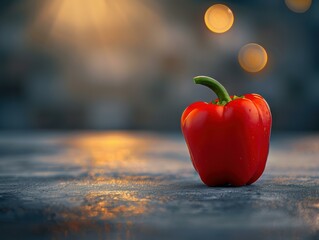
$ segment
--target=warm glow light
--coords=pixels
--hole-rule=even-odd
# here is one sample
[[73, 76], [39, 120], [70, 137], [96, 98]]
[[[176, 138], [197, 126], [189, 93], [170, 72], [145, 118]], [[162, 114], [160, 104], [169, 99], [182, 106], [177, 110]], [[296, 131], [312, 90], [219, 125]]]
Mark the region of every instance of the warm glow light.
[[[178, 173], [191, 174], [189, 166], [185, 166], [184, 160], [187, 153], [181, 155], [181, 149], [184, 149], [184, 145], [174, 139], [170, 140], [166, 138], [161, 139], [145, 133], [135, 134], [114, 131], [106, 133], [90, 133], [70, 136], [64, 143], [70, 147], [70, 157], [57, 157], [63, 162], [63, 166], [70, 166], [66, 169], [81, 169], [85, 176], [82, 180], [74, 180], [71, 185], [68, 181], [59, 183], [64, 189], [68, 188], [72, 191], [81, 192], [78, 196], [71, 196], [71, 207], [56, 209], [47, 209], [48, 214], [54, 211], [55, 218], [60, 224], [52, 225], [53, 238], [59, 239], [61, 234], [65, 237], [83, 234], [89, 231], [99, 231], [103, 234], [116, 231], [126, 231], [126, 239], [130, 239], [132, 220], [137, 217], [143, 217], [159, 211], [153, 204], [162, 204], [169, 201], [169, 196], [160, 196], [153, 193], [152, 189], [171, 183], [164, 180], [165, 174], [175, 175]], [[147, 193], [143, 193], [138, 189], [144, 189]], [[172, 155], [165, 156], [164, 151]]]
[[146, 214], [148, 210], [149, 197], [147, 195], [145, 198], [137, 197], [137, 194], [133, 191], [122, 191], [93, 191], [85, 196], [85, 202], [88, 203], [70, 211], [59, 213], [62, 217], [68, 220], [79, 221], [101, 220], [105, 220], [123, 218], [140, 215]]
[[[109, 190], [103, 191], [99, 190], [91, 191], [82, 198], [84, 198], [83, 202], [80, 206], [76, 206], [58, 211], [50, 209], [46, 209], [49, 212], [53, 211], [60, 224], [52, 225], [50, 229], [52, 231], [53, 239], [60, 239], [62, 233], [64, 237], [85, 234], [85, 231], [94, 231], [101, 234], [100, 236], [105, 233], [107, 234], [113, 231], [125, 231], [127, 239], [130, 239], [132, 221], [131, 219], [138, 216], [149, 214], [152, 210], [149, 203], [151, 197], [148, 195], [144, 197], [139, 196], [135, 191], [115, 190]], [[116, 224], [112, 224], [112, 222], [116, 222]]]
[[[146, 74], [145, 66], [155, 66], [156, 62], [148, 60], [157, 56], [158, 49], [168, 46], [174, 37], [167, 33], [169, 28], [155, 1], [140, 0], [41, 0], [39, 1], [30, 1], [28, 8], [33, 9], [31, 21], [27, 29], [28, 41], [37, 48], [45, 48], [49, 53], [59, 57], [67, 78], [73, 78], [78, 83], [80, 79], [91, 81], [98, 84], [106, 82], [113, 84], [121, 84], [132, 79], [132, 75]], [[22, 9], [27, 3], [20, 1]]]
[[[84, 172], [88, 172], [89, 176], [94, 176], [97, 174], [103, 174], [115, 172], [122, 173], [128, 172], [133, 173], [157, 173], [161, 172], [166, 173], [173, 173], [178, 170], [182, 169], [185, 170], [183, 162], [177, 161], [174, 162], [169, 159], [159, 157], [160, 161], [149, 161], [149, 159], [145, 153], [152, 149], [153, 153], [158, 151], [160, 152], [164, 150], [157, 146], [153, 149], [153, 138], [149, 135], [133, 136], [130, 134], [118, 132], [113, 132], [106, 134], [89, 134], [84, 137], [79, 138], [75, 138], [69, 141], [68, 145], [72, 146], [80, 152], [81, 157], [74, 158], [72, 163], [82, 167]], [[164, 149], [178, 152], [180, 146], [166, 141]], [[165, 162], [169, 162], [169, 164], [162, 164]]]
[[216, 4], [207, 9], [204, 19], [207, 27], [212, 31], [216, 33], [223, 33], [229, 30], [232, 26], [234, 21], [234, 17], [232, 11], [226, 6], [222, 4]]
[[299, 13], [303, 13], [307, 11], [310, 7], [312, 3], [312, 0], [285, 0], [285, 2], [288, 8], [293, 11]]
[[259, 45], [254, 43], [250, 43], [241, 48], [238, 57], [239, 62], [242, 68], [248, 72], [258, 72], [262, 70], [266, 65], [268, 60], [267, 52], [266, 51], [263, 47]]
[[34, 38], [41, 37], [41, 39], [45, 38], [46, 41], [53, 42], [64, 46], [68, 44], [71, 48], [75, 46], [79, 48], [87, 47], [116, 46], [117, 44], [124, 45], [128, 45], [138, 41], [141, 31], [135, 31], [136, 26], [143, 27], [151, 29], [159, 26], [159, 17], [153, 11], [153, 9], [142, 0], [96, 0], [92, 1], [82, 0], [44, 0], [40, 8], [35, 13], [35, 20], [31, 27], [31, 33]]

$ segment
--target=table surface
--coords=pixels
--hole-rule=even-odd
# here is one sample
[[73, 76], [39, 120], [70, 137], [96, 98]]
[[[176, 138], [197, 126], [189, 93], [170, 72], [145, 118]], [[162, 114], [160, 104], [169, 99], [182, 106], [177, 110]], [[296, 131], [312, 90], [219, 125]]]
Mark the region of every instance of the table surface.
[[232, 187], [223, 187], [209, 188], [202, 184], [191, 164], [186, 146], [181, 135], [140, 132], [124, 132], [36, 133], [14, 133], [2, 132], [0, 136], [0, 229], [1, 239], [149, 239], [303, 239], [319, 239], [319, 135], [311, 134], [279, 134], [272, 137], [270, 153], [266, 169], [262, 178], [252, 185], [238, 188]]

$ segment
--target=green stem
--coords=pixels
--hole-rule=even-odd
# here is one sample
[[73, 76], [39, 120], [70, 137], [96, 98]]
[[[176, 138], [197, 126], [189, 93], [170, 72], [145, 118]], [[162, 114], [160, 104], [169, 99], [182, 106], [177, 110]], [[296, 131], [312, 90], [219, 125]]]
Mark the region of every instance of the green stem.
[[210, 77], [204, 76], [198, 76], [194, 78], [194, 82], [197, 84], [200, 84], [210, 88], [211, 90], [215, 92], [219, 99], [219, 103], [222, 105], [224, 105], [231, 101], [231, 99], [227, 91], [224, 87], [223, 85], [222, 85], [216, 80]]

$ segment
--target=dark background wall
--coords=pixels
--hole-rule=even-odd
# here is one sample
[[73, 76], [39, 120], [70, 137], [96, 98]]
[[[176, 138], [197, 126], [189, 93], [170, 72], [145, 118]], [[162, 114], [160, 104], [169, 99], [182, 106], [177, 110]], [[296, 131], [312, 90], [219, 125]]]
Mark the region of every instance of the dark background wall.
[[[192, 78], [197, 75], [210, 75], [222, 82], [231, 94], [238, 95], [253, 92], [264, 95], [272, 110], [275, 130], [319, 131], [319, 47], [319, 1], [313, 1], [309, 10], [303, 13], [296, 13], [288, 8], [284, 0], [221, 1], [231, 8], [236, 19], [231, 29], [223, 34], [216, 34], [209, 31], [204, 24], [203, 17], [207, 8], [218, 2], [205, 0], [165, 0], [161, 1], [145, 0], [35, 0], [25, 1], [13, 0], [1, 1], [0, 36], [0, 129], [114, 129], [179, 130], [179, 118], [185, 107], [193, 101], [202, 100], [209, 101], [216, 96], [206, 88], [193, 85]], [[237, 56], [241, 46], [254, 41], [263, 46], [268, 54], [268, 63], [261, 72], [251, 74], [243, 70], [238, 63]]]

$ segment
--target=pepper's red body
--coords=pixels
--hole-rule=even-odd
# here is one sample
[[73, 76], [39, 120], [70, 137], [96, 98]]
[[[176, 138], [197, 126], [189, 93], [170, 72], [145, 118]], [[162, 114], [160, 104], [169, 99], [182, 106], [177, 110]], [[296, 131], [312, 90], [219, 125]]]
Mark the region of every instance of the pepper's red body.
[[190, 105], [184, 112], [181, 118], [181, 125], [182, 131], [189, 149], [192, 162], [202, 181], [209, 186], [215, 186], [229, 184], [235, 186], [249, 185], [255, 182], [262, 174], [266, 164], [269, 148], [270, 132], [272, 121], [271, 113], [268, 105], [262, 97], [256, 94], [247, 94], [240, 98], [234, 98], [225, 105], [220, 105], [211, 103], [197, 102]]

